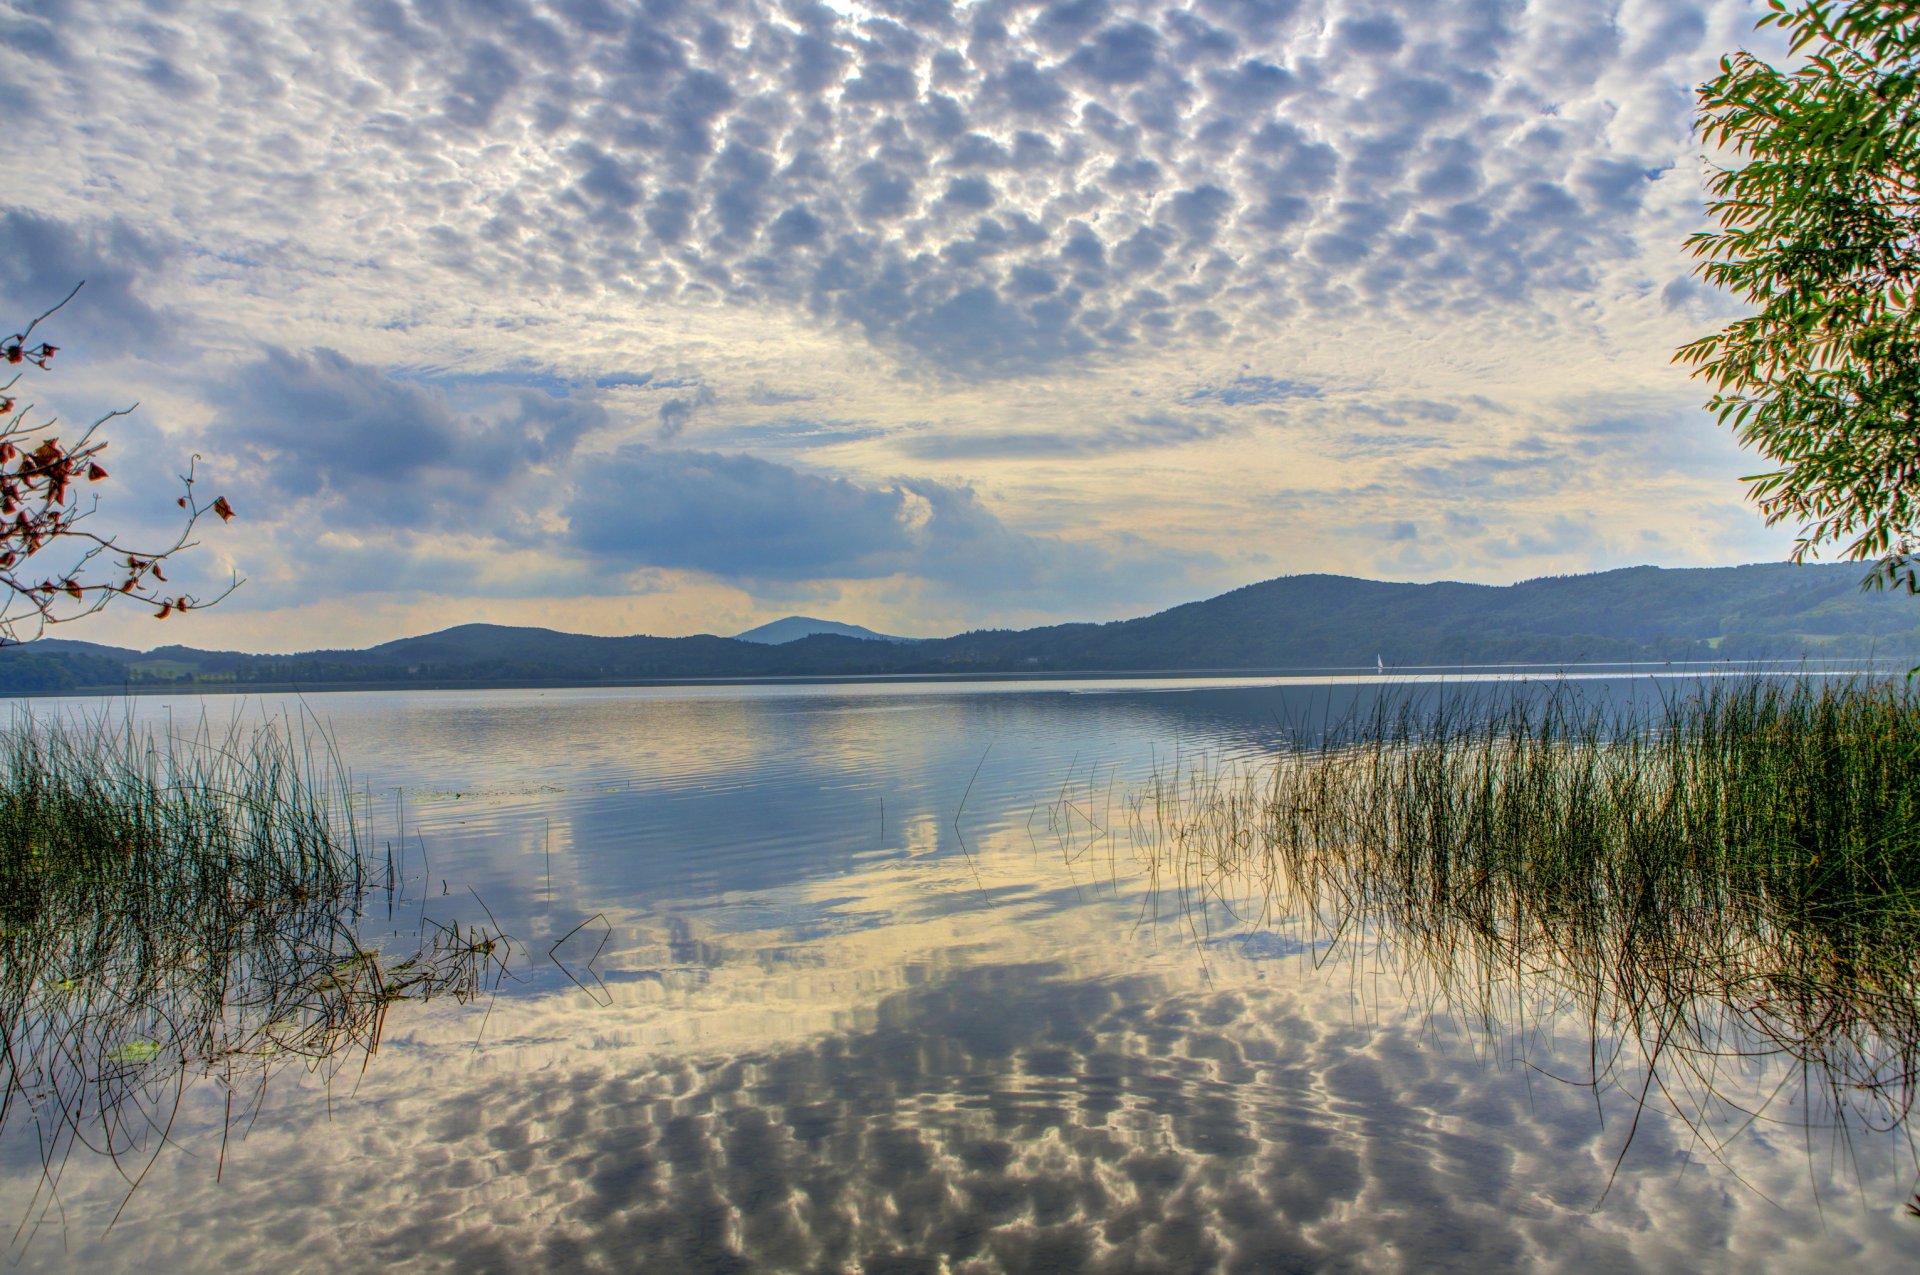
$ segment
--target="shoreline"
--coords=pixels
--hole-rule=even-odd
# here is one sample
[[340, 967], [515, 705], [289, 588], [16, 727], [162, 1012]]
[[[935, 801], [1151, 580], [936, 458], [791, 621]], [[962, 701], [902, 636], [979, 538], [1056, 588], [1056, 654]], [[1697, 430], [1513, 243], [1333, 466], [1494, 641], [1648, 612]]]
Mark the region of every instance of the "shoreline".
[[1390, 666], [1383, 672], [1367, 666], [1245, 667], [1182, 669], [1108, 669], [736, 676], [510, 679], [367, 679], [328, 681], [191, 682], [77, 686], [50, 690], [0, 692], [0, 699], [122, 698], [161, 695], [295, 695], [389, 691], [572, 690], [631, 688], [872, 685], [1081, 682], [1089, 681], [1330, 680], [1356, 684], [1438, 680], [1450, 675], [1525, 677], [1531, 672], [1543, 677], [1674, 676], [1716, 673], [1852, 673], [1870, 675], [1898, 671], [1900, 662], [1865, 656], [1768, 660], [1541, 662]]

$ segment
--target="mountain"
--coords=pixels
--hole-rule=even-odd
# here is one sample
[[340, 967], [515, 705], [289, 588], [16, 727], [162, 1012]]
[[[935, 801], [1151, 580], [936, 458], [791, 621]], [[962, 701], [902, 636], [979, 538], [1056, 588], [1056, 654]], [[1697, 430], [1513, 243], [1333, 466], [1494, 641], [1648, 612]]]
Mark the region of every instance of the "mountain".
[[803, 616], [789, 616], [735, 635], [733, 640], [772, 645], [781, 645], [809, 636], [824, 634], [860, 639], [890, 642], [910, 642], [915, 640], [875, 632], [862, 626]]
[[1390, 583], [1327, 575], [1285, 576], [1132, 620], [972, 632], [926, 641], [878, 640], [835, 630], [770, 643], [764, 628], [740, 637], [594, 637], [539, 628], [471, 624], [358, 650], [321, 650], [292, 655], [253, 655], [169, 646], [144, 653], [52, 639], [0, 650], [0, 695], [174, 687], [580, 684], [770, 677], [1102, 672], [1281, 671], [1310, 668], [1372, 668], [1376, 652], [1391, 666], [1876, 656], [1907, 664], [1920, 663], [1920, 602], [1900, 594], [1862, 592], [1859, 564], [1765, 565], [1707, 569], [1638, 568], [1533, 580], [1510, 586]]

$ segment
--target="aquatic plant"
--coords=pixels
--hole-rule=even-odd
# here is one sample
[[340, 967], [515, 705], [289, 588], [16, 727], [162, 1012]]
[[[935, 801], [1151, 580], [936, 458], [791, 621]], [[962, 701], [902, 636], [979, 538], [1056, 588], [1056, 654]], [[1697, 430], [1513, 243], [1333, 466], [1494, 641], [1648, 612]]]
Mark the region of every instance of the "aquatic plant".
[[[1131, 796], [1128, 831], [1161, 899], [1176, 895], [1191, 926], [1304, 924], [1322, 948], [1370, 944], [1447, 1009], [1488, 1024], [1571, 1013], [1591, 1031], [1593, 1067], [1582, 1083], [1637, 1089], [1639, 1101], [1662, 1100], [1714, 1145], [1758, 1120], [1791, 1119], [1906, 1128], [1920, 1077], [1920, 696], [1910, 684], [1756, 678], [1710, 683], [1647, 714], [1624, 716], [1561, 691], [1502, 702], [1404, 701], [1251, 770], [1190, 769], [1157, 777]], [[1745, 1110], [1721, 1082], [1730, 1068], [1746, 1074], [1769, 1060], [1791, 1064], [1803, 1081], [1772, 1110]]]
[[374, 859], [344, 771], [322, 734], [277, 723], [216, 735], [203, 724], [186, 735], [158, 735], [101, 719], [78, 724], [22, 718], [0, 736], [0, 1131], [21, 1118], [33, 1124], [44, 1169], [41, 1194], [22, 1229], [54, 1203], [61, 1171], [76, 1144], [113, 1157], [132, 1190], [165, 1146], [189, 1088], [205, 1080], [224, 1088], [227, 1131], [248, 1114], [273, 1072], [291, 1062], [328, 1075], [377, 1051], [389, 1006], [398, 1001], [477, 995], [504, 973], [507, 941], [495, 931], [422, 920], [410, 950], [390, 951], [363, 942], [360, 923], [370, 897], [400, 891], [389, 849], [383, 866]]

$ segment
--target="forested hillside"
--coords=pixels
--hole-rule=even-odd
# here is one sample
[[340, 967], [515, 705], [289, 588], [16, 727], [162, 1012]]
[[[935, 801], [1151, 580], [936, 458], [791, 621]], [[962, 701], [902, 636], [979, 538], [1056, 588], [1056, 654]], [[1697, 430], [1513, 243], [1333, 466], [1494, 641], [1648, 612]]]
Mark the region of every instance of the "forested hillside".
[[1393, 667], [1454, 664], [1877, 656], [1910, 663], [1920, 660], [1920, 602], [1905, 595], [1861, 591], [1858, 565], [1765, 565], [1710, 569], [1632, 568], [1591, 575], [1545, 578], [1509, 586], [1387, 583], [1324, 575], [1286, 576], [1140, 618], [1101, 624], [1067, 624], [1020, 631], [984, 630], [910, 644], [822, 634], [776, 645], [703, 635], [683, 638], [582, 636], [538, 628], [468, 625], [366, 648], [263, 656], [166, 646], [147, 652], [52, 639], [0, 650], [0, 693], [27, 694], [167, 686], [223, 687], [430, 684], [594, 683], [667, 679], [1125, 671], [1285, 670], [1372, 667], [1377, 656]]

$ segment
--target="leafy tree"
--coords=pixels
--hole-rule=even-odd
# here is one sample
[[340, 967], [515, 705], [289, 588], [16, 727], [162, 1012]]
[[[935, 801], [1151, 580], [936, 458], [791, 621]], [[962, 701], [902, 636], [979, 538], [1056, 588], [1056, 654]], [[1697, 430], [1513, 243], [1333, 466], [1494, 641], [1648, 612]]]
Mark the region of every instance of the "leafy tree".
[[130, 599], [153, 606], [159, 619], [217, 602], [237, 585], [237, 579], [216, 597], [205, 601], [169, 587], [164, 567], [174, 556], [198, 543], [191, 538], [198, 520], [209, 511], [225, 522], [235, 515], [225, 496], [201, 504], [196, 495], [192, 463], [182, 477], [181, 524], [171, 541], [149, 547], [134, 547], [90, 525], [99, 500], [82, 501], [79, 490], [109, 477], [100, 459], [108, 444], [102, 429], [133, 409], [110, 412], [65, 442], [54, 431], [57, 420], [34, 421], [17, 388], [29, 367], [47, 371], [58, 348], [34, 334], [80, 290], [76, 288], [21, 331], [0, 340], [0, 357], [13, 371], [0, 386], [0, 647], [42, 635], [47, 627], [95, 613], [116, 600]]
[[1709, 175], [1709, 210], [1719, 226], [1688, 239], [1700, 276], [1749, 302], [1755, 312], [1681, 348], [1676, 357], [1716, 387], [1708, 408], [1776, 467], [1745, 479], [1768, 523], [1800, 523], [1795, 561], [1840, 541], [1848, 558], [1879, 560], [1869, 583], [1920, 587], [1920, 319], [1914, 308], [1920, 297], [1920, 2], [1771, 0], [1758, 26], [1778, 28], [1790, 38], [1791, 66], [1775, 66], [1743, 50], [1722, 59], [1720, 75], [1699, 88], [1698, 133], [1739, 161]]

